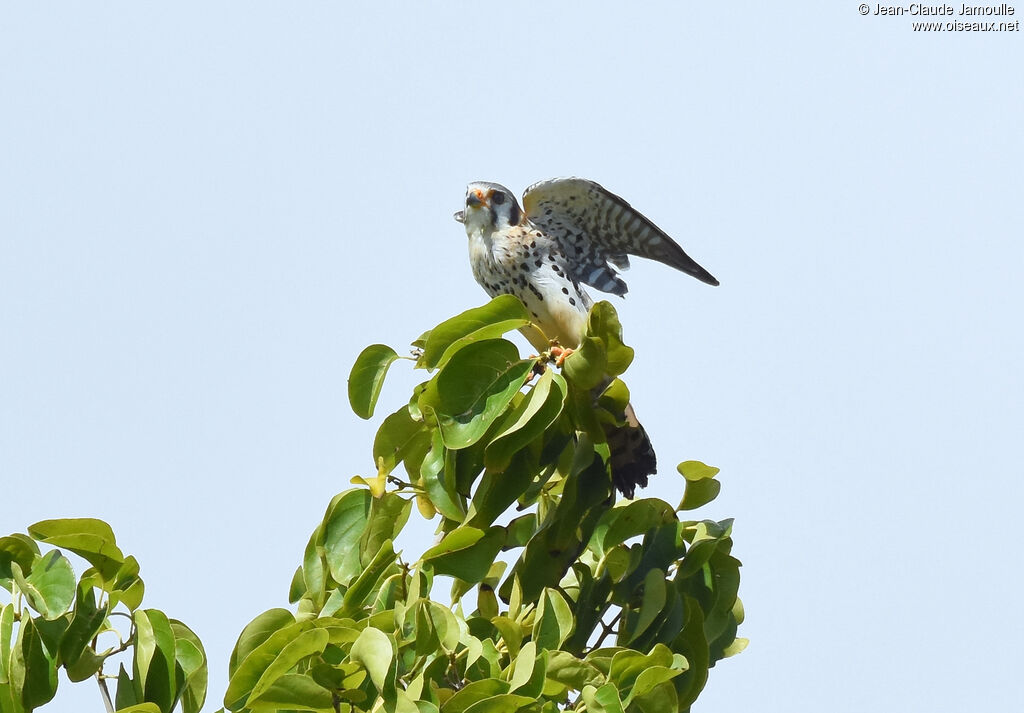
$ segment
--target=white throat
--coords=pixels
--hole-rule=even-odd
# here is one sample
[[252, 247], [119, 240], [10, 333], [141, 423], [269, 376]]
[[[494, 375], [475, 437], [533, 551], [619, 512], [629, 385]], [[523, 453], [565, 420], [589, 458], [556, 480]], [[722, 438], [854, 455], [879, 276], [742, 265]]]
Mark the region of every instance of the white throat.
[[471, 238], [483, 239], [490, 243], [490, 237], [492, 233], [496, 228], [491, 222], [491, 218], [490, 211], [486, 208], [478, 208], [465, 211], [464, 225], [466, 229], [467, 235]]

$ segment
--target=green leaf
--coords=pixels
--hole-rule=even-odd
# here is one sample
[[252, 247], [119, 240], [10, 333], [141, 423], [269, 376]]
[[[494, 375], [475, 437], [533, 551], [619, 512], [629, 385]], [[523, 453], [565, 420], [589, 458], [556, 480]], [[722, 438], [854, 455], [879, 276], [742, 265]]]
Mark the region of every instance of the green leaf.
[[512, 295], [501, 295], [482, 306], [470, 309], [441, 323], [427, 334], [423, 347], [423, 352], [417, 364], [418, 367], [430, 369], [441, 366], [463, 347], [476, 341], [495, 338], [529, 323], [529, 315], [521, 301]]
[[200, 713], [207, 693], [208, 675], [207, 659], [203, 645], [197, 635], [181, 621], [171, 618], [170, 625], [175, 638], [175, 660], [185, 680], [178, 682], [182, 713]]
[[[324, 596], [327, 579], [326, 563], [324, 554], [323, 537], [324, 526], [322, 521], [311, 534], [303, 554], [301, 569], [301, 590], [305, 590], [294, 598], [295, 602], [301, 599], [303, 594], [313, 602], [317, 603], [321, 602]], [[292, 595], [298, 587], [293, 584], [288, 594]], [[289, 601], [293, 601], [290, 595]], [[300, 576], [298, 572], [296, 576]]]
[[702, 569], [718, 548], [721, 541], [728, 537], [728, 527], [722, 527], [720, 523], [716, 523], [712, 521], [703, 521], [695, 523], [693, 539], [689, 548], [686, 553], [678, 573], [678, 577], [688, 577]]
[[510, 684], [510, 692], [533, 699], [537, 698], [541, 693], [544, 687], [549, 652], [545, 650], [538, 653], [537, 644], [532, 641], [524, 645], [511, 667]]
[[331, 575], [338, 584], [347, 586], [362, 570], [361, 552], [358, 546], [368, 521], [372, 497], [368, 491], [360, 489], [346, 491], [336, 496], [329, 505], [323, 521], [324, 533], [323, 547], [326, 559]]
[[376, 498], [371, 501], [367, 523], [359, 545], [361, 552], [361, 561], [364, 566], [368, 564], [379, 550], [385, 540], [394, 540], [407, 522], [413, 502], [394, 493], [385, 493], [380, 498]]
[[670, 680], [683, 673], [683, 670], [656, 665], [645, 669], [637, 676], [628, 697], [623, 701], [627, 706], [635, 697], [645, 695], [651, 691], [657, 686]]
[[348, 662], [343, 664], [333, 665], [325, 663], [316, 663], [308, 670], [312, 680], [322, 687], [329, 690], [343, 691], [349, 688], [359, 687], [367, 677], [365, 670], [356, 662]]
[[[110, 525], [101, 520], [93, 518], [46, 519], [29, 526], [28, 531], [31, 537], [48, 544], [70, 548], [69, 543], [78, 538], [85, 538], [92, 537], [111, 543], [115, 543], [115, 535]], [[53, 541], [59, 538], [66, 538], [61, 542]]]
[[259, 615], [250, 622], [241, 632], [233, 650], [229, 662], [229, 677], [233, 676], [239, 665], [255, 650], [277, 632], [296, 623], [293, 615], [288, 610], [280, 608], [273, 608]]
[[0, 642], [2, 657], [3, 675], [0, 679], [0, 710], [4, 713], [23, 713], [24, 709], [21, 703], [21, 693], [24, 687], [25, 675], [25, 663], [22, 649], [25, 627], [19, 626], [15, 640], [11, 642], [10, 637], [13, 632], [13, 604], [8, 604], [3, 612], [3, 616], [0, 621], [3, 627], [4, 637]]
[[485, 577], [505, 541], [505, 529], [500, 527], [490, 527], [486, 531], [468, 526], [460, 526], [447, 534], [438, 544], [425, 551], [420, 561], [430, 564], [436, 573], [456, 577], [466, 582], [477, 583]]
[[506, 533], [506, 541], [504, 545], [504, 549], [508, 549], [525, 546], [537, 531], [537, 517], [535, 513], [528, 513], [510, 521], [505, 527]]
[[122, 603], [132, 612], [141, 605], [145, 589], [143, 581], [139, 576], [140, 567], [135, 557], [130, 555], [125, 557], [123, 563], [114, 577], [113, 584], [109, 587], [110, 595], [110, 606], [111, 610], [118, 603]]
[[572, 610], [565, 598], [557, 589], [545, 588], [539, 602], [534, 621], [532, 637], [537, 646], [543, 649], [558, 649], [572, 632], [574, 623]]
[[440, 707], [441, 713], [461, 713], [474, 704], [509, 691], [509, 683], [495, 678], [488, 678], [469, 683], [459, 690]]
[[421, 482], [433, 507], [446, 518], [457, 522], [462, 520], [466, 514], [463, 500], [457, 491], [452, 477], [454, 468], [449, 466], [453, 457], [451, 451], [446, 451], [439, 428], [431, 428], [431, 445], [420, 466]]
[[513, 713], [524, 708], [536, 705], [536, 698], [508, 693], [486, 698], [473, 704], [465, 709], [465, 713]]
[[414, 639], [416, 655], [421, 656], [437, 653], [439, 647], [444, 653], [453, 653], [459, 643], [460, 631], [458, 620], [449, 608], [420, 597], [408, 611], [407, 609], [405, 630], [408, 634], [408, 638]]
[[511, 656], [518, 656], [523, 636], [523, 632], [521, 626], [507, 616], [492, 617], [491, 622], [499, 632], [504, 643]]
[[337, 646], [354, 642], [358, 636], [361, 630], [352, 619], [348, 618], [322, 617], [311, 620], [315, 628], [321, 628], [329, 633], [328, 643]]
[[249, 693], [246, 703], [251, 707], [250, 702], [258, 701], [265, 692], [282, 676], [291, 670], [301, 661], [310, 656], [322, 653], [328, 642], [329, 636], [325, 629], [313, 628], [302, 632], [292, 640], [286, 643], [266, 667]]
[[742, 651], [746, 649], [749, 643], [749, 639], [743, 638], [735, 638], [731, 644], [724, 649], [723, 654], [723, 658], [727, 658], [742, 652]]
[[625, 545], [620, 544], [607, 551], [600, 562], [602, 569], [599, 569], [599, 573], [606, 571], [613, 582], [618, 583], [622, 581], [631, 571], [631, 566], [635, 565], [629, 549]]
[[[237, 662], [234, 671], [230, 674], [228, 686], [224, 696], [225, 707], [234, 711], [243, 707], [255, 687], [259, 683], [266, 672], [282, 654], [289, 644], [297, 640], [307, 631], [314, 628], [313, 620], [305, 620], [290, 624], [278, 629], [266, 637], [245, 656], [236, 656], [242, 646], [242, 636], [236, 646], [236, 653], [232, 657], [232, 663]], [[303, 645], [315, 650], [319, 645], [321, 652], [329, 637], [325, 629], [317, 629], [318, 634], [303, 641]], [[264, 626], [259, 627], [247, 638], [252, 639], [259, 633], [265, 632], [267, 624], [276, 623], [270, 613], [281, 610], [270, 610], [249, 625], [248, 630], [261, 619], [265, 619]], [[267, 686], [273, 681], [266, 681]]]
[[[300, 600], [302, 596], [309, 593], [311, 598], [322, 592], [322, 588], [318, 586], [311, 590], [307, 585], [304, 567], [300, 565], [294, 572], [289, 586], [288, 597], [289, 603], [294, 603]], [[306, 555], [312, 554], [315, 562], [311, 561], [310, 564], [317, 569], [322, 582], [322, 561], [319, 557], [314, 543], [312, 547], [312, 552], [311, 554], [309, 544], [304, 554], [304, 564], [306, 559]]]
[[678, 472], [688, 481], [696, 481], [713, 478], [720, 472], [719, 468], [709, 466], [699, 461], [691, 460], [680, 463], [677, 467]]
[[445, 446], [452, 449], [464, 448], [476, 442], [505, 410], [515, 395], [521, 390], [537, 359], [521, 360], [516, 346], [504, 339], [490, 339], [469, 344], [454, 355], [441, 370], [425, 391], [420, 403], [422, 409], [432, 409], [436, 414]]
[[387, 539], [381, 545], [373, 559], [366, 566], [345, 592], [342, 605], [338, 615], [342, 617], [354, 615], [364, 604], [371, 595], [377, 584], [389, 574], [389, 569], [395, 564], [396, 554], [391, 540]]
[[70, 561], [57, 550], [52, 550], [33, 564], [30, 574], [26, 577], [21, 577], [21, 567], [12, 562], [12, 571], [30, 606], [48, 620], [56, 619], [67, 611], [73, 601], [76, 584]]
[[549, 426], [556, 420], [563, 410], [567, 388], [564, 379], [549, 369], [545, 372], [510, 416], [509, 422], [486, 447], [484, 461], [488, 469], [501, 470], [508, 466], [514, 453], [541, 437]]
[[71, 518], [40, 521], [30, 526], [27, 530], [32, 537], [41, 542], [66, 549], [80, 556], [91, 564], [101, 575], [104, 579], [111, 579], [116, 575], [124, 560], [124, 555], [116, 545], [114, 534], [109, 525], [104, 521], [92, 518]]
[[147, 609], [134, 611], [135, 632], [133, 666], [133, 676], [136, 686], [136, 692], [141, 700], [156, 703], [162, 711], [169, 712], [175, 700], [176, 687], [175, 664], [175, 638], [168, 619], [164, 613], [155, 609]]
[[476, 527], [488, 527], [514, 502], [525, 492], [536, 476], [537, 462], [528, 449], [523, 449], [514, 454], [510, 462], [503, 470], [485, 472], [476, 491], [472, 496], [473, 508], [475, 512], [469, 523]]
[[459, 644], [461, 633], [459, 621], [450, 609], [436, 602], [426, 600], [431, 623], [437, 632], [442, 650], [450, 654], [454, 653]]
[[[11, 652], [11, 638], [13, 633], [14, 613], [14, 607], [13, 603], [9, 603], [0, 608], [0, 685], [5, 684], [9, 682], [9, 663]], [[0, 692], [0, 696], [4, 695]]]
[[720, 469], [708, 466], [698, 461], [686, 461], [678, 465], [677, 469], [686, 480], [684, 496], [676, 510], [690, 510], [695, 509], [715, 499], [721, 490], [721, 483], [713, 478], [719, 473]]
[[706, 683], [710, 661], [708, 643], [703, 631], [703, 613], [698, 601], [691, 597], [685, 597], [686, 622], [681, 633], [673, 643], [673, 650], [684, 655], [689, 664], [688, 670], [673, 680], [680, 706], [687, 706], [695, 700]]
[[400, 357], [390, 346], [375, 344], [365, 348], [357, 358], [351, 370], [348, 382], [348, 393], [350, 404], [354, 412], [363, 419], [371, 418], [387, 372], [393, 362]]
[[582, 660], [565, 651], [551, 650], [546, 674], [549, 679], [556, 681], [574, 690], [581, 690], [585, 685], [601, 686], [604, 682], [604, 674], [592, 664]]
[[467, 676], [475, 680], [481, 680], [485, 678], [497, 678], [502, 672], [501, 662], [503, 654], [499, 652], [495, 643], [492, 639], [486, 638], [481, 640], [481, 650], [480, 657], [467, 673]]
[[307, 676], [295, 673], [288, 673], [277, 678], [262, 694], [258, 700], [250, 701], [247, 707], [256, 713], [276, 713], [280, 710], [297, 711], [315, 711], [325, 713], [330, 713], [334, 710], [332, 693]]
[[611, 414], [624, 415], [624, 412], [630, 402], [630, 396], [629, 389], [621, 379], [615, 378], [609, 382], [608, 386], [602, 391], [597, 404]]
[[519, 653], [511, 665], [511, 674], [509, 677], [509, 690], [514, 691], [529, 682], [537, 662], [537, 644], [534, 640], [523, 645]]
[[654, 527], [677, 520], [673, 508], [667, 503], [658, 499], [649, 498], [634, 500], [622, 506], [610, 509], [603, 514], [595, 530], [589, 546], [600, 557], [617, 545], [631, 538], [643, 534]]
[[121, 710], [136, 705], [140, 703], [135, 684], [125, 669], [124, 665], [120, 664], [114, 703], [117, 710]]
[[33, 561], [40, 553], [38, 546], [31, 538], [19, 533], [4, 537], [0, 537], [0, 585], [9, 588], [4, 582], [13, 578], [11, 563], [16, 563], [20, 566], [23, 573], [30, 573]]
[[55, 650], [46, 646], [38, 626], [40, 621], [26, 617], [22, 619], [17, 645], [19, 649], [11, 661], [11, 677], [17, 688], [17, 679], [24, 676], [21, 687], [21, 701], [27, 712], [50, 701], [55, 695], [58, 683], [57, 674], [57, 654]]
[[[630, 692], [638, 678], [642, 673], [655, 667], [671, 668], [674, 661], [673, 652], [666, 646], [658, 643], [647, 655], [635, 650], [623, 650], [615, 654], [612, 658], [608, 678], [616, 686], [619, 691], [626, 693]], [[628, 705], [629, 701], [628, 696], [623, 702]]]
[[[738, 625], [737, 612], [742, 618], [742, 604], [737, 611], [737, 596], [740, 582], [739, 561], [726, 553], [727, 542], [718, 542], [715, 551], [708, 560], [706, 566], [710, 568], [711, 584], [710, 588], [701, 576], [701, 582], [693, 581], [687, 590], [701, 602], [705, 615], [704, 629], [709, 642], [716, 642], [723, 646], [728, 645], [735, 636], [735, 626]], [[724, 635], [727, 640], [720, 642], [716, 641]]]
[[362, 631], [357, 639], [353, 644], [349, 655], [352, 660], [359, 663], [365, 668], [378, 691], [383, 691], [394, 655], [394, 649], [390, 640], [384, 632], [372, 627], [367, 627]]
[[60, 662], [61, 664], [59, 653], [60, 644], [67, 630], [71, 620], [72, 614], [69, 612], [53, 620], [48, 620], [42, 617], [38, 617], [34, 620], [35, 626], [44, 645], [47, 651], [52, 653], [59, 666]]
[[721, 489], [721, 483], [716, 480], [700, 480], [698, 481], [688, 481], [685, 486], [684, 495], [677, 508], [677, 510], [683, 511], [696, 509], [713, 500], [717, 497]]
[[633, 696], [630, 706], [640, 713], [675, 713], [683, 709], [679, 705], [676, 690], [670, 681], [656, 686], [650, 691], [640, 696]]
[[666, 591], [665, 572], [657, 567], [647, 572], [644, 579], [643, 595], [638, 618], [632, 629], [631, 635], [626, 643], [630, 643], [646, 631], [649, 626], [654, 622], [663, 611], [666, 600]]
[[390, 473], [411, 454], [418, 450], [426, 451], [430, 438], [430, 433], [425, 424], [412, 418], [408, 407], [403, 406], [386, 418], [377, 431], [373, 446], [374, 463], [380, 463], [385, 473]]
[[630, 651], [630, 649], [619, 646], [602, 646], [599, 648], [595, 648], [591, 650], [583, 660], [592, 665], [599, 671], [606, 676], [611, 669], [611, 661], [617, 653]]
[[123, 708], [118, 708], [115, 713], [161, 713], [161, 709], [157, 704], [150, 702], [145, 702]]
[[606, 370], [609, 375], [617, 376], [625, 372], [634, 358], [634, 350], [623, 343], [622, 338], [622, 328], [615, 309], [610, 302], [602, 300], [596, 303], [591, 309], [588, 319], [587, 334], [599, 338], [603, 343], [606, 356]]
[[593, 391], [587, 388], [581, 388], [569, 379], [569, 387], [566, 408], [568, 419], [575, 431], [585, 433], [591, 443], [606, 443], [606, 436], [598, 410], [594, 408]]
[[593, 713], [623, 713], [623, 707], [618, 695], [618, 691], [613, 683], [609, 682], [596, 689], [591, 686], [587, 686], [581, 691], [583, 699], [587, 706], [587, 710]]
[[607, 370], [607, 355], [602, 342], [598, 338], [588, 336], [583, 339], [579, 347], [569, 356], [564, 361], [563, 371], [567, 379], [580, 389], [585, 391], [594, 388], [606, 378]]
[[477, 442], [469, 447], [450, 452], [454, 455], [454, 463], [449, 457], [448, 468], [454, 472], [454, 487], [457, 492], [467, 494], [472, 492], [474, 483], [483, 471], [485, 452], [490, 443], [507, 424], [511, 415], [521, 404], [524, 398], [523, 394], [516, 394], [511, 403], [512, 408], [507, 411], [505, 416], [497, 419]]
[[95, 590], [90, 586], [80, 587], [76, 596], [74, 612], [71, 622], [60, 643], [61, 659], [71, 682], [78, 682], [90, 677], [98, 671], [104, 660], [90, 648], [91, 641], [103, 630], [109, 610], [109, 605], [97, 606]]

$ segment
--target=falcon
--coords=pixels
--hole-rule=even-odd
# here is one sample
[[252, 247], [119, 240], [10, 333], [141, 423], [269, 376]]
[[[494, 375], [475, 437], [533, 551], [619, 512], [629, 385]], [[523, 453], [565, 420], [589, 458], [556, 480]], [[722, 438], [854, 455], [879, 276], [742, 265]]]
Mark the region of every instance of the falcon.
[[[716, 287], [720, 282], [684, 252], [676, 242], [623, 199], [594, 182], [580, 178], [559, 178], [536, 183], [524, 191], [522, 209], [513, 193], [502, 185], [481, 181], [468, 184], [464, 210], [455, 214], [455, 219], [464, 224], [468, 237], [470, 260], [475, 279], [491, 297], [512, 293], [522, 301], [543, 335], [531, 329], [523, 333], [537, 350], [566, 354], [581, 343], [593, 300], [582, 285], [623, 297], [628, 289], [619, 272], [628, 269], [630, 255], [656, 260]], [[608, 432], [613, 482], [626, 497], [632, 497], [636, 486], [646, 487], [648, 476], [656, 472], [656, 458], [648, 436], [629, 405], [625, 414], [625, 425]]]

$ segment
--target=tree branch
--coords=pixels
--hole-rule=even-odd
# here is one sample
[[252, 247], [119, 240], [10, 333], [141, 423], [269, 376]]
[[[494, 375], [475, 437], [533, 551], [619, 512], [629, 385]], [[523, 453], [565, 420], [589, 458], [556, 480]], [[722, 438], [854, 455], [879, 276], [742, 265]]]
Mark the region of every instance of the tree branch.
[[625, 610], [621, 609], [619, 611], [610, 623], [606, 624], [602, 619], [598, 621], [602, 628], [602, 632], [595, 644], [588, 650], [591, 651], [600, 648], [606, 638], [609, 634], [614, 633], [614, 628], [621, 618]]
[[114, 713], [114, 708], [106, 682], [106, 681], [102, 674], [102, 666], [101, 670], [97, 672], [96, 677], [98, 685], [99, 686], [105, 707], [106, 713]]

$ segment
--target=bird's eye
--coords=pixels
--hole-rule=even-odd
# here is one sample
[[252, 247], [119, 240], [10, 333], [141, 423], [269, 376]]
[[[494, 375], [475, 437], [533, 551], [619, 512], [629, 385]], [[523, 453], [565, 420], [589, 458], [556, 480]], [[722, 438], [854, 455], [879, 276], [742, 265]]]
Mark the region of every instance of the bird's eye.
[[500, 205], [504, 203], [505, 199], [505, 195], [500, 192], [495, 192], [491, 199], [492, 203], [496, 205]]

